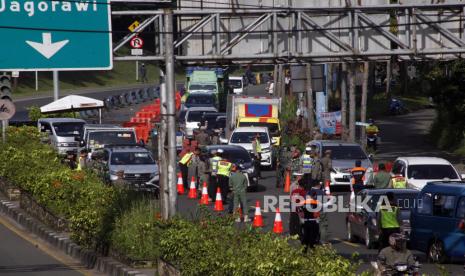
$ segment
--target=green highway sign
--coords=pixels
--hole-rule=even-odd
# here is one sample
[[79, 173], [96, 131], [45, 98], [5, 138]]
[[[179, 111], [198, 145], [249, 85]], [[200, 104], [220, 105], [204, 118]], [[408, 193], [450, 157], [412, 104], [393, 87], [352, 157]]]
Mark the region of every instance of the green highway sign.
[[109, 70], [113, 68], [112, 55], [111, 17], [110, 0], [0, 0], [0, 71], [43, 71], [56, 70], [60, 71], [83, 70]]

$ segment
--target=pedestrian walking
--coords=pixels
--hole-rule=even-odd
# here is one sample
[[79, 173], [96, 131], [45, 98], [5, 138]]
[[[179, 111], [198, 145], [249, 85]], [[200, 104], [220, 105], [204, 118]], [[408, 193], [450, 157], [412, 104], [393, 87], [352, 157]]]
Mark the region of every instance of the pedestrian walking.
[[388, 188], [391, 180], [391, 176], [390, 175], [386, 170], [385, 164], [383, 163], [379, 163], [378, 167], [378, 171], [375, 175], [373, 179], [373, 184], [376, 189], [384, 189]]
[[145, 63], [142, 63], [139, 68], [139, 74], [140, 80], [143, 84], [144, 83], [148, 82], [147, 75], [147, 69], [145, 65]]
[[[229, 188], [232, 194], [233, 201], [232, 204], [230, 202], [229, 211], [233, 211], [236, 216], [238, 208], [242, 208], [242, 213], [244, 216], [244, 222], [249, 222], [250, 220], [248, 216], [248, 208], [246, 195], [248, 182], [246, 176], [241, 172], [237, 170], [237, 165], [232, 164], [231, 169], [232, 173], [229, 179]], [[237, 223], [241, 221], [240, 215], [236, 220]]]
[[184, 188], [187, 190], [189, 189], [189, 184], [190, 178], [188, 181], [188, 168], [191, 162], [194, 153], [191, 151], [191, 147], [190, 146], [185, 144], [184, 147], [183, 152], [181, 152], [180, 157], [181, 158], [178, 164], [179, 164], [180, 170], [182, 175]]
[[384, 204], [384, 200], [381, 206], [378, 218], [378, 224], [381, 228], [381, 233], [379, 237], [379, 250], [381, 250], [389, 245], [389, 236], [394, 233], [400, 233], [400, 227], [399, 220], [400, 222], [399, 213], [400, 215], [399, 209], [396, 204], [394, 200], [394, 193], [389, 192], [385, 195], [387, 196], [388, 204]]

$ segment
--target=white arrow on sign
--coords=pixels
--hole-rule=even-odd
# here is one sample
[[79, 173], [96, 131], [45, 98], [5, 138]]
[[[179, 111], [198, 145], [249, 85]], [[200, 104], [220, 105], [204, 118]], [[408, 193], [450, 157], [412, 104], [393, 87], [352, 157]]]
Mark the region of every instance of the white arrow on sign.
[[62, 48], [69, 42], [69, 40], [65, 40], [53, 43], [52, 42], [51, 33], [42, 33], [42, 36], [43, 42], [41, 43], [29, 41], [26, 41], [26, 43], [36, 50], [46, 58], [49, 59], [55, 55]]

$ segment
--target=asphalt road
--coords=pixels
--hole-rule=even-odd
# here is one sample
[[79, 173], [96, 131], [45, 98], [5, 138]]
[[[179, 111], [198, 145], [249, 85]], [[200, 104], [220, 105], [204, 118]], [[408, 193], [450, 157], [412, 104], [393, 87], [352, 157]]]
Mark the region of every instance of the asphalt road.
[[89, 273], [84, 272], [84, 274], [80, 272], [83, 268], [76, 263], [65, 263], [51, 256], [52, 253], [35, 238], [25, 233], [11, 225], [6, 219], [0, 218], [0, 275], [13, 275], [50, 276], [54, 275], [59, 276], [71, 276], [84, 275]]
[[[382, 140], [380, 148], [380, 152], [375, 158], [382, 160], [394, 160], [397, 156], [404, 155], [421, 155], [449, 157], [449, 155], [436, 149], [428, 143], [427, 132], [431, 123], [434, 118], [434, 110], [422, 110], [406, 115], [386, 118], [377, 122], [381, 128], [382, 134]], [[365, 270], [370, 268], [370, 261], [375, 261], [379, 250], [373, 249], [369, 250], [361, 243], [352, 243], [347, 241], [346, 236], [346, 222], [345, 224], [346, 213], [340, 212], [328, 213], [329, 229], [332, 246], [343, 256], [351, 258], [355, 252], [363, 262], [360, 271]], [[276, 188], [276, 173], [273, 171], [262, 171], [263, 178], [259, 181], [259, 188], [257, 192], [252, 192], [247, 194], [247, 201], [249, 208], [249, 217], [253, 218], [255, 207], [255, 202], [260, 201], [262, 209], [265, 201], [270, 202], [268, 198], [279, 196], [284, 196], [283, 188]], [[198, 216], [198, 200], [191, 200], [185, 195], [179, 197], [178, 204], [178, 209], [182, 215], [188, 218], [194, 218]], [[414, 252], [422, 264], [421, 272], [435, 275], [439, 274], [438, 265], [427, 263], [424, 254], [420, 252]], [[262, 210], [265, 226], [263, 229], [264, 232], [272, 231], [275, 217], [275, 212], [271, 210]], [[463, 263], [456, 264], [447, 264], [443, 267], [453, 275], [463, 275], [464, 272]], [[264, 95], [264, 86], [249, 88], [249, 95]], [[289, 213], [283, 212], [281, 214], [284, 223], [284, 235], [288, 234]], [[335, 196], [340, 195], [344, 196], [344, 202], [348, 202], [348, 193], [340, 192], [342, 193], [334, 193]], [[209, 206], [213, 210], [213, 203]]]

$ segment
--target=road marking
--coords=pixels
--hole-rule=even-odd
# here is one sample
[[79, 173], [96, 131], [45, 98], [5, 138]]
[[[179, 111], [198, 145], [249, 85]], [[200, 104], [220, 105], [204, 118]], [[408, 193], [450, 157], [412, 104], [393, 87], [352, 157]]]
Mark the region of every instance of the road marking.
[[51, 257], [70, 268], [71, 269], [76, 271], [86, 276], [94, 275], [89, 272], [76, 267], [70, 266], [69, 263], [70, 260], [75, 260], [70, 257], [66, 256], [66, 258], [61, 256], [53, 251], [49, 245], [39, 239], [39, 238], [35, 239], [28, 236], [31, 234], [21, 229], [19, 229], [14, 225], [8, 221], [1, 217], [0, 218], [0, 224], [1, 224], [14, 233], [24, 240], [28, 242]]
[[358, 244], [353, 243], [343, 240], [342, 240], [338, 238], [336, 238], [332, 239], [343, 243], [350, 246], [355, 247], [360, 247], [360, 245]]

